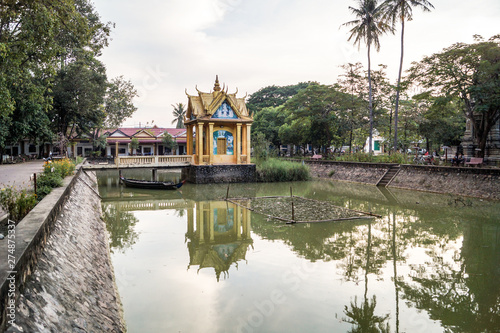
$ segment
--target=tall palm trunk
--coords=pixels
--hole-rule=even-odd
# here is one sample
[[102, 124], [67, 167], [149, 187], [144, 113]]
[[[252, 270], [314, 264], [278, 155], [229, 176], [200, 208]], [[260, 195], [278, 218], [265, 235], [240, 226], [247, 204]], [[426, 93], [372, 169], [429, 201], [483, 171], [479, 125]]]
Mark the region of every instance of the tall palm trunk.
[[368, 72], [369, 94], [369, 120], [370, 124], [369, 133], [369, 154], [373, 153], [372, 149], [373, 131], [373, 109], [372, 94], [371, 73], [371, 61], [370, 52], [371, 46], [369, 42], [368, 44]]
[[396, 97], [395, 106], [394, 121], [395, 125], [394, 138], [394, 149], [395, 153], [397, 151], [398, 143], [398, 109], [399, 105], [400, 87], [403, 63], [404, 51], [404, 18], [400, 21], [402, 21], [401, 42], [401, 50], [400, 65], [399, 69], [397, 86]]

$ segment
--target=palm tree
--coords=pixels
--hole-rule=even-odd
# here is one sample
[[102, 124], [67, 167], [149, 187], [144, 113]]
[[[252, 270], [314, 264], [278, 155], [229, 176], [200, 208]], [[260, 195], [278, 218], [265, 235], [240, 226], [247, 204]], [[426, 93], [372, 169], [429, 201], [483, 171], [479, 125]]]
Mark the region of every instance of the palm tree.
[[174, 106], [173, 114], [175, 118], [172, 122], [172, 124], [176, 122], [177, 122], [176, 127], [177, 128], [185, 128], [184, 123], [184, 118], [186, 111], [184, 108], [185, 107], [182, 103], [178, 103], [175, 105], [172, 104], [173, 108]]
[[418, 7], [425, 11], [429, 11], [434, 7], [428, 0], [385, 0], [382, 4], [384, 13], [384, 19], [390, 21], [393, 27], [395, 23], [399, 20], [401, 21], [401, 53], [396, 95], [394, 119], [395, 123], [394, 144], [394, 151], [397, 151], [398, 139], [398, 112], [400, 88], [404, 51], [404, 36], [405, 22], [406, 20], [411, 21], [413, 17], [412, 14], [412, 7]]
[[369, 135], [369, 152], [372, 153], [373, 121], [373, 102], [371, 76], [371, 59], [370, 54], [372, 43], [378, 52], [380, 49], [380, 45], [379, 36], [385, 33], [393, 31], [392, 27], [383, 20], [383, 13], [381, 6], [377, 6], [377, 0], [358, 0], [358, 8], [350, 7], [349, 5], [349, 10], [356, 16], [355, 20], [343, 24], [343, 26], [351, 26], [349, 41], [354, 38], [354, 45], [358, 44], [358, 50], [362, 41], [367, 45], [368, 67], [369, 101], [370, 126]]

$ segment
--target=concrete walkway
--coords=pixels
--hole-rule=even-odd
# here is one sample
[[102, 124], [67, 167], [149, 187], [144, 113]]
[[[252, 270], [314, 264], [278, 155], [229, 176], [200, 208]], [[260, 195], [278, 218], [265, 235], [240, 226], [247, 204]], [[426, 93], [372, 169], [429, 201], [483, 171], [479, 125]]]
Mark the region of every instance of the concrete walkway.
[[[43, 160], [35, 160], [22, 163], [12, 164], [4, 164], [0, 165], [0, 189], [9, 186], [15, 186], [22, 189], [24, 188], [29, 189], [33, 189], [33, 182], [29, 179], [35, 173], [39, 173], [43, 172]], [[0, 222], [7, 216], [0, 206]]]
[[22, 163], [14, 164], [6, 164], [0, 165], [0, 188], [7, 186], [19, 186], [23, 188], [32, 188], [33, 186], [32, 181], [30, 181], [30, 178], [33, 173], [43, 172], [43, 160], [35, 160]]

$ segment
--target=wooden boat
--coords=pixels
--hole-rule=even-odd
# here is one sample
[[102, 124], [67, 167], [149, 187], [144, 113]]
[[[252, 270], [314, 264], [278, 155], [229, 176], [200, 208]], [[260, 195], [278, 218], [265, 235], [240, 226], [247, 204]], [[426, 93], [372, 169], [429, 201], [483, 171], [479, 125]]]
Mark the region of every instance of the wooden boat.
[[120, 180], [125, 186], [133, 188], [150, 189], [173, 190], [180, 188], [185, 182], [185, 180], [178, 183], [168, 182], [151, 181], [143, 180], [132, 179], [128, 179], [124, 177], [120, 177]]

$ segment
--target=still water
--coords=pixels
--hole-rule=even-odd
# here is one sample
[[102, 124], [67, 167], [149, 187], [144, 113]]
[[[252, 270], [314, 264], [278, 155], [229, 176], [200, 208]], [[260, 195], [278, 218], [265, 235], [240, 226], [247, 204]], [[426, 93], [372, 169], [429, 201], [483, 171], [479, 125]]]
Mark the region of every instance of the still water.
[[[229, 197], [244, 197], [289, 195], [291, 185], [295, 195], [317, 200], [311, 207], [321, 209], [321, 201], [328, 201], [342, 207], [380, 214], [381, 218], [362, 220], [288, 225], [224, 201], [228, 185], [184, 185], [180, 191], [153, 191], [125, 188], [118, 185], [117, 171], [98, 173], [99, 189], [103, 199], [103, 210], [108, 229], [112, 260], [129, 332], [448, 332], [500, 332], [500, 203], [459, 197], [398, 190], [382, 191], [375, 187], [326, 181], [261, 184], [230, 184]], [[150, 172], [126, 170], [124, 177], [150, 179]], [[159, 179], [179, 181], [180, 172], [158, 172]]]

